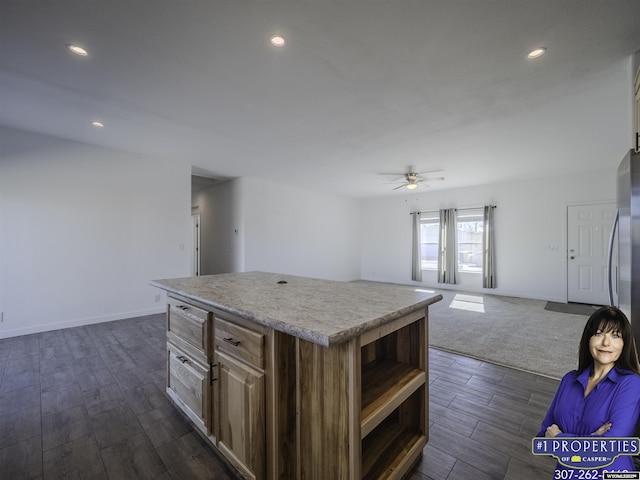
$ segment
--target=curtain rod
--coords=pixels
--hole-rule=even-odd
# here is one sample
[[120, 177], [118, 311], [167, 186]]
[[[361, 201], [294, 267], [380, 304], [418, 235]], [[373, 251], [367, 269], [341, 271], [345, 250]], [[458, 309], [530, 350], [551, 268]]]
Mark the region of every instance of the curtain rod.
[[[457, 211], [458, 211], [479, 210], [485, 208], [482, 206], [478, 207], [458, 208], [453, 208]], [[438, 210], [431, 210], [427, 211], [418, 211], [417, 213], [421, 214], [426, 213], [437, 213], [440, 211]], [[494, 209], [498, 207], [497, 206], [491, 205], [490, 207]], [[411, 216], [411, 214], [416, 213], [414, 212], [409, 212]]]

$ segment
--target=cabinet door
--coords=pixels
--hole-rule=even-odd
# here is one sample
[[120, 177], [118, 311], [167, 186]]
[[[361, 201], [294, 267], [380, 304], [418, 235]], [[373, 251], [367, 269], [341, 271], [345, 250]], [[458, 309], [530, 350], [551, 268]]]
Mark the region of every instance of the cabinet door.
[[212, 430], [211, 413], [211, 386], [210, 370], [202, 366], [187, 354], [171, 344], [168, 344], [168, 388], [171, 392], [173, 397], [177, 397], [184, 411], [205, 434], [210, 435]]
[[218, 447], [236, 467], [252, 478], [263, 479], [265, 474], [264, 458], [265, 452], [264, 374], [225, 354], [216, 352], [216, 362], [218, 366], [218, 380], [216, 384], [217, 393], [216, 398], [218, 436], [217, 434]]

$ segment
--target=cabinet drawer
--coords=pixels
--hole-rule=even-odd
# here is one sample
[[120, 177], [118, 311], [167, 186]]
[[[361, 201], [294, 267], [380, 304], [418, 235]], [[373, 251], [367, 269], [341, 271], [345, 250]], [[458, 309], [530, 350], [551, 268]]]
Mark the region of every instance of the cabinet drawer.
[[[168, 337], [178, 343], [184, 342], [198, 353], [202, 355], [207, 362], [210, 362], [212, 358], [211, 337], [212, 314], [202, 309], [169, 296], [168, 303], [168, 314], [167, 327]], [[177, 337], [177, 340], [171, 337], [173, 336]]]
[[216, 316], [215, 321], [215, 329], [216, 349], [243, 360], [249, 364], [261, 369], [264, 369], [264, 335]]
[[211, 371], [192, 359], [184, 352], [168, 343], [168, 387], [184, 406], [190, 410], [187, 414], [205, 434], [210, 434], [212, 425], [211, 418]]

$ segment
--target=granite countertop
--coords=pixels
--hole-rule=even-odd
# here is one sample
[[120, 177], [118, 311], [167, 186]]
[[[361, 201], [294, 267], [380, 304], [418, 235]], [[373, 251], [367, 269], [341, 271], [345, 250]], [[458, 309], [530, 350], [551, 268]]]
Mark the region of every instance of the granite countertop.
[[244, 272], [185, 278], [155, 280], [150, 284], [162, 289], [242, 317], [257, 323], [320, 345], [327, 346], [340, 343], [409, 313], [426, 307], [442, 299], [442, 295], [418, 291], [414, 288], [373, 282], [344, 282], [262, 272]]

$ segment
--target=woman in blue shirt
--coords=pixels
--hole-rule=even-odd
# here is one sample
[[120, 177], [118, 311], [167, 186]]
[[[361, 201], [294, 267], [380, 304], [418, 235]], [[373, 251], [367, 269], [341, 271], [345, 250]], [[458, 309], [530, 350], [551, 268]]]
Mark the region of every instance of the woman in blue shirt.
[[[564, 375], [537, 436], [554, 437], [587, 437], [594, 436], [617, 437], [632, 437], [640, 412], [640, 367], [635, 342], [630, 324], [624, 313], [614, 307], [602, 307], [592, 314], [585, 327], [579, 346], [578, 369]], [[612, 465], [605, 467], [602, 471], [635, 471], [631, 456], [619, 456]], [[558, 463], [555, 478], [570, 478], [557, 474], [563, 470], [573, 470]]]

